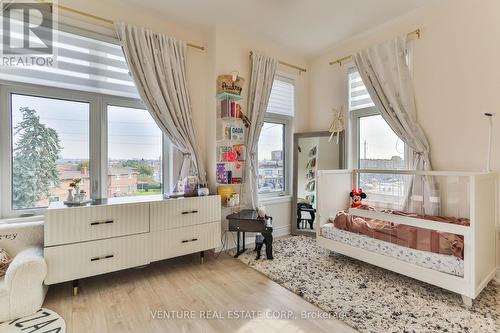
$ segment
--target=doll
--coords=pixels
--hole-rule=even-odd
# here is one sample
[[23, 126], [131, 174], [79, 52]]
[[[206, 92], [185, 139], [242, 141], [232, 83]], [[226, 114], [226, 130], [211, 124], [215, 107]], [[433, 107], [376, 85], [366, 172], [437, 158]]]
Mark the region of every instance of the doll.
[[353, 188], [351, 192], [350, 191], [351, 203], [351, 207], [354, 208], [358, 208], [363, 205], [362, 203], [362, 199], [364, 199], [367, 197], [366, 192], [365, 194], [361, 188], [360, 188], [356, 191], [357, 190]]

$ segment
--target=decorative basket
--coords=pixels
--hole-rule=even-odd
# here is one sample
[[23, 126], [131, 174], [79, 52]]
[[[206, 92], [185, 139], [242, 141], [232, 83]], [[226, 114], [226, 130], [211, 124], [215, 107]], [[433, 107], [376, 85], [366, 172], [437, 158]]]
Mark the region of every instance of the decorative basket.
[[241, 95], [241, 92], [243, 88], [244, 80], [244, 79], [238, 76], [235, 82], [232, 79], [232, 75], [219, 75], [217, 79], [217, 94], [224, 93], [228, 93], [237, 95]]

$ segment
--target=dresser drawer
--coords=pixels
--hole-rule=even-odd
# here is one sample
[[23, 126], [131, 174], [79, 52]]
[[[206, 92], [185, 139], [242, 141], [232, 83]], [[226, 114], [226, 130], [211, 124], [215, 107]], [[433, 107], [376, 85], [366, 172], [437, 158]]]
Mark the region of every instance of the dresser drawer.
[[220, 196], [208, 196], [202, 197], [184, 198], [153, 202], [150, 205], [151, 231], [165, 230], [193, 225], [201, 224], [209, 222], [220, 221], [221, 209]]
[[113, 205], [89, 207], [78, 207], [59, 209], [48, 209], [45, 214], [45, 221], [44, 232], [45, 246], [59, 245], [121, 236], [141, 233], [149, 231], [149, 203], [137, 203], [135, 204]]
[[213, 222], [210, 223], [174, 229], [159, 231], [151, 233], [151, 251], [152, 261], [156, 261], [169, 258], [206, 250], [215, 248], [220, 246], [221, 234], [221, 222]]
[[44, 255], [47, 263], [48, 271], [45, 281], [46, 284], [52, 284], [96, 275], [133, 267], [144, 265], [149, 263], [149, 254], [150, 244], [148, 240], [148, 234], [141, 234], [139, 235], [127, 236], [110, 239], [86, 242], [82, 243], [49, 247], [44, 249]]

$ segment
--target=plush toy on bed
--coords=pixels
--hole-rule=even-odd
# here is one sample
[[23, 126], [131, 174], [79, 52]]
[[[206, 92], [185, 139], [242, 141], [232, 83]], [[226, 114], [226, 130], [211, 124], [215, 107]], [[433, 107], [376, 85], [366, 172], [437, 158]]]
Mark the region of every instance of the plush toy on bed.
[[366, 192], [365, 194], [361, 188], [359, 188], [356, 192], [356, 188], [355, 190], [354, 187], [350, 193], [351, 201], [351, 207], [353, 208], [357, 208], [363, 205], [361, 201], [367, 197]]

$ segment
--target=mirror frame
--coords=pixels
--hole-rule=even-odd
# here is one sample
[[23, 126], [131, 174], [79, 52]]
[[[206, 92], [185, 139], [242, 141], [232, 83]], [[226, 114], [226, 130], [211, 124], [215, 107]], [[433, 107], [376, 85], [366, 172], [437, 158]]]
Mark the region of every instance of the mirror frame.
[[[315, 237], [316, 235], [316, 230], [317, 222], [314, 229], [309, 231], [297, 229], [296, 221], [297, 219], [297, 199], [298, 191], [297, 187], [298, 165], [298, 144], [300, 138], [323, 137], [328, 137], [332, 134], [328, 131], [316, 131], [314, 132], [310, 132], [294, 133], [293, 148], [293, 184], [292, 182], [293, 191], [291, 209], [291, 216], [292, 220], [291, 233], [293, 235], [305, 235]], [[339, 135], [339, 169], [344, 169], [346, 160], [345, 155], [345, 131], [342, 131]]]

